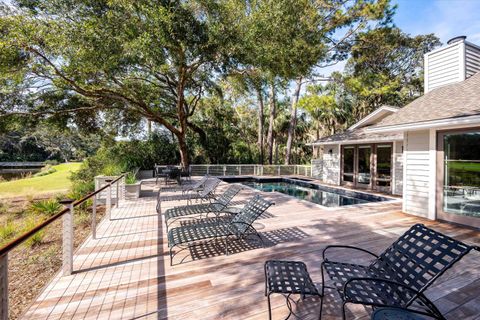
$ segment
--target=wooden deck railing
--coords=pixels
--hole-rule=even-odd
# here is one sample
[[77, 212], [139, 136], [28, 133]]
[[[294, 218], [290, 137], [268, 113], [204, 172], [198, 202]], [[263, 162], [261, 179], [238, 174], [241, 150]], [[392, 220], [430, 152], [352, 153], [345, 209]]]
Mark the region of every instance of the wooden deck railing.
[[64, 200], [59, 203], [64, 204], [66, 208], [36, 226], [0, 248], [0, 320], [8, 320], [8, 253], [32, 236], [57, 220], [63, 216], [62, 241], [63, 252], [62, 261], [62, 271], [64, 275], [71, 275], [73, 271], [73, 257], [74, 249], [73, 245], [74, 237], [74, 225], [73, 221], [74, 208], [80, 205], [93, 197], [92, 214], [92, 238], [96, 239], [96, 219], [97, 197], [101, 192], [106, 191], [106, 214], [109, 219], [111, 218], [111, 202], [112, 187], [116, 184], [116, 200], [115, 205], [119, 206], [119, 184], [124, 180], [124, 174], [114, 179], [105, 181], [107, 184], [84, 197], [76, 201], [69, 199]]

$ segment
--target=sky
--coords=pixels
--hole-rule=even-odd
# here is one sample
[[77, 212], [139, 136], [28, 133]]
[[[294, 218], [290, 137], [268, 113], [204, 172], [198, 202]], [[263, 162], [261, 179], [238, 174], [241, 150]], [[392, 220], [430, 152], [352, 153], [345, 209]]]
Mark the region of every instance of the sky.
[[[467, 41], [480, 45], [480, 0], [392, 0], [392, 3], [397, 5], [397, 9], [393, 19], [394, 24], [403, 31], [413, 36], [423, 34], [434, 33], [440, 40], [444, 44], [453, 37], [463, 35], [467, 36]], [[323, 69], [322, 73], [327, 76], [333, 71], [341, 71], [346, 63], [340, 63], [332, 67]]]
[[395, 0], [393, 1], [398, 7], [394, 19], [394, 23], [402, 30], [413, 35], [431, 33], [435, 33], [440, 39], [444, 43], [453, 37], [461, 35], [467, 35], [467, 40], [480, 45], [480, 0]]

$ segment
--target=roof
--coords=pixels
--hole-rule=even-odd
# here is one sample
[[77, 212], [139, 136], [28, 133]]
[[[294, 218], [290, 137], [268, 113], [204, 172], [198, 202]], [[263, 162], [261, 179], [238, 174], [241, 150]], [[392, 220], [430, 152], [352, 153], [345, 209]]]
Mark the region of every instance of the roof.
[[383, 119], [400, 110], [396, 107], [384, 105], [378, 108], [360, 120], [345, 131], [344, 132], [321, 138], [310, 144], [313, 145], [336, 144], [372, 142], [379, 141], [390, 141], [403, 139], [403, 135], [399, 134], [378, 134], [366, 132], [365, 128], [379, 122]]
[[466, 117], [480, 115], [480, 71], [464, 81], [435, 89], [418, 98], [395, 113], [385, 118], [370, 128], [373, 130], [407, 124], [445, 119]]
[[358, 129], [349, 129], [341, 133], [336, 134], [318, 139], [318, 140], [312, 143], [312, 145], [342, 144], [351, 143], [358, 143], [389, 142], [397, 140], [403, 140], [403, 133], [371, 133], [366, 131], [366, 128], [362, 128]]
[[378, 123], [379, 122], [386, 117], [398, 111], [399, 109], [398, 107], [383, 105], [375, 110], [353, 125], [348, 129], [355, 129], [367, 126]]

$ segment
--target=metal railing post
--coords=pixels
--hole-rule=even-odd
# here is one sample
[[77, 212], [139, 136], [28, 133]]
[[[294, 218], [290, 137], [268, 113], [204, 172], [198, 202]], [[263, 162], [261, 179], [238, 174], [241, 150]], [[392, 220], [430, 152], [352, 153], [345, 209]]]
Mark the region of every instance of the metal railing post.
[[279, 165], [277, 171], [278, 169], [278, 176], [281, 176], [281, 170]]
[[240, 165], [238, 166], [239, 170], [239, 175], [242, 175], [242, 166]]
[[93, 196], [92, 213], [92, 223], [91, 221], [92, 227], [92, 238], [95, 239], [96, 239], [96, 220], [97, 202], [97, 195], [95, 195]]
[[8, 254], [3, 254], [5, 255], [0, 256], [0, 308], [0, 320], [8, 320], [8, 309], [9, 305], [8, 296]]
[[206, 174], [209, 175], [209, 171], [210, 165], [207, 165], [207, 167]]
[[223, 169], [223, 176], [226, 176], [226, 167], [224, 164]]
[[111, 184], [110, 184], [112, 180], [105, 180], [106, 184], [107, 182], [109, 186], [105, 189], [107, 193], [106, 202], [106, 212], [109, 220], [111, 220]]
[[73, 270], [73, 242], [74, 238], [73, 233], [73, 223], [74, 209], [73, 204], [74, 200], [66, 199], [59, 202], [66, 206], [69, 210], [63, 216], [63, 263], [62, 265], [63, 275], [67, 276], [72, 274]]
[[115, 207], [117, 207], [118, 209], [119, 205], [119, 185], [120, 181], [119, 179], [116, 183], [116, 192]]

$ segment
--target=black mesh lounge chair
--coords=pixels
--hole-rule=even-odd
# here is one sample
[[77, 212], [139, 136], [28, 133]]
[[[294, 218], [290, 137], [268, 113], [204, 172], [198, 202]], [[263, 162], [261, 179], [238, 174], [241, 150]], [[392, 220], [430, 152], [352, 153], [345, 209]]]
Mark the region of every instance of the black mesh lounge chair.
[[[368, 305], [374, 307], [393, 307], [407, 309], [411, 311], [438, 319], [445, 319], [433, 303], [424, 295], [424, 291], [447, 270], [473, 249], [479, 250], [479, 248], [465, 244], [440, 233], [421, 224], [416, 224], [398, 239], [379, 256], [367, 250], [351, 246], [327, 246], [323, 251], [321, 296], [324, 294], [324, 272], [326, 272], [338, 291], [343, 301], [342, 310], [343, 319], [345, 319], [345, 304], [350, 303]], [[350, 250], [358, 250], [370, 255], [375, 259], [368, 265], [362, 265], [331, 261], [326, 254], [331, 248], [338, 248]]]
[[196, 191], [186, 192], [181, 194], [167, 195], [162, 196], [160, 190], [157, 197], [157, 203], [156, 207], [157, 213], [161, 214], [161, 203], [164, 201], [177, 201], [186, 200], [189, 205], [193, 200], [200, 201], [206, 201], [215, 199], [215, 191], [218, 185], [220, 184], [221, 180], [214, 178], [208, 178], [205, 182], [200, 190]]
[[272, 205], [273, 203], [264, 199], [260, 195], [256, 195], [245, 205], [239, 213], [229, 220], [220, 220], [214, 223], [199, 223], [173, 228], [168, 232], [168, 242], [170, 257], [170, 265], [172, 265], [174, 255], [172, 250], [176, 247], [185, 249], [196, 242], [204, 240], [216, 240], [223, 237], [225, 249], [225, 254], [228, 255], [228, 243], [233, 239], [240, 239], [252, 234], [259, 238], [263, 245], [263, 239], [253, 226], [254, 221]]
[[214, 213], [217, 216], [225, 210], [229, 205], [231, 201], [240, 191], [243, 187], [238, 184], [233, 184], [228, 187], [225, 191], [214, 200], [212, 200], [208, 203], [203, 203], [191, 205], [179, 206], [167, 209], [164, 214], [167, 231], [171, 224], [180, 219], [197, 215], [201, 218], [203, 213], [204, 214]]

